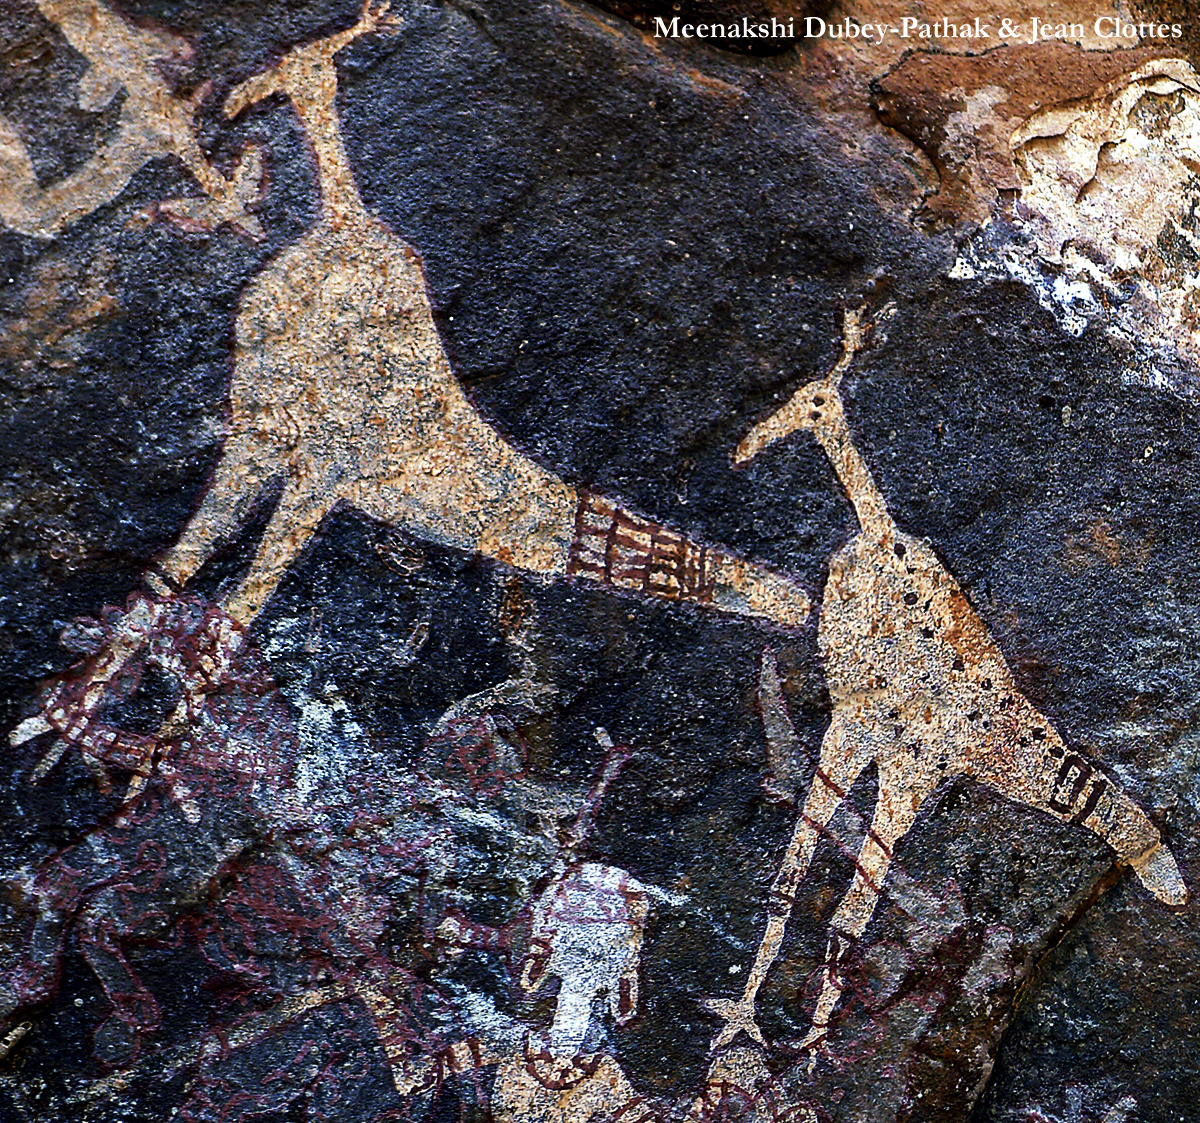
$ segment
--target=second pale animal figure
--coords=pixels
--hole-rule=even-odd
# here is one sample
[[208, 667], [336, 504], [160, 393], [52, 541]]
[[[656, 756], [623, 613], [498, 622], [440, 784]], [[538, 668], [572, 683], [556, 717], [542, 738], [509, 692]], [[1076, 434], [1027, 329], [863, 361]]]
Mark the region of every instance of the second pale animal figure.
[[896, 844], [909, 831], [922, 804], [945, 780], [965, 774], [1008, 798], [1095, 832], [1162, 903], [1181, 906], [1188, 895], [1176, 864], [1150, 819], [1114, 783], [1066, 746], [1058, 733], [1019, 691], [1004, 658], [959, 586], [926, 543], [898, 529], [850, 433], [837, 383], [863, 338], [857, 313], [846, 313], [844, 353], [831, 375], [803, 386], [782, 409], [752, 429], [735, 453], [742, 463], [798, 428], [810, 431], [823, 448], [856, 513], [861, 531], [832, 558], [821, 608], [818, 641], [833, 710], [810, 789], [770, 893], [768, 926], [741, 999], [707, 1002], [727, 1023], [713, 1041], [720, 1048], [742, 1031], [766, 1044], [754, 1018], [756, 996], [777, 956], [797, 892], [820, 835], [859, 775], [873, 762], [879, 771], [875, 814], [857, 859], [854, 881], [834, 914], [826, 972], [805, 1046], [821, 1039], [843, 988], [839, 971], [850, 942], [861, 936], [876, 906]]

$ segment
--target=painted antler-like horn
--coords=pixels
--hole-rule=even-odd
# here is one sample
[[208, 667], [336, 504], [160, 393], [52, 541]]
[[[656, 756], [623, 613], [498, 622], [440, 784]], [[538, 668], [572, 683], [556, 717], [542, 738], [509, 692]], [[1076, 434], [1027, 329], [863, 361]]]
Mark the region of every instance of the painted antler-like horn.
[[276, 93], [292, 96], [294, 91], [303, 90], [313, 85], [313, 67], [331, 66], [334, 56], [355, 39], [374, 32], [392, 32], [400, 27], [403, 19], [389, 15], [389, 3], [376, 4], [374, 0], [366, 0], [359, 20], [355, 25], [322, 39], [293, 48], [269, 69], [244, 81], [230, 92], [225, 102], [224, 115], [231, 120], [247, 107]]
[[633, 755], [631, 749], [623, 745], [615, 745], [606, 730], [599, 728], [595, 732], [596, 739], [606, 752], [605, 760], [597, 776], [588, 792], [574, 821], [563, 839], [563, 854], [569, 860], [586, 839], [594, 822], [596, 814], [608, 788]]

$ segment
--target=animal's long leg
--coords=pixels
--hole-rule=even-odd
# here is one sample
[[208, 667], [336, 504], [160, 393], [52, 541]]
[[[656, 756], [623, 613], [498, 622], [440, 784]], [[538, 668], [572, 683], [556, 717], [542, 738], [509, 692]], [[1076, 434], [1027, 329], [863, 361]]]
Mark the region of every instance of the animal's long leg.
[[295, 483], [290, 481], [269, 523], [247, 576], [240, 587], [228, 600], [225, 611], [239, 624], [248, 625], [262, 608], [282, 579], [288, 567], [317, 529], [321, 521], [340, 497], [336, 491], [307, 482]]
[[[227, 604], [228, 617], [243, 626], [251, 621], [279, 583], [287, 567], [315, 530], [338, 496], [318, 497], [317, 488], [305, 483], [288, 485], [269, 523], [248, 575]], [[218, 476], [202, 507], [164, 563], [165, 574], [180, 585], [197, 570], [210, 553], [215, 542], [236, 525], [247, 493], [255, 494], [264, 474], [257, 462], [226, 453], [218, 469]], [[135, 653], [150, 629], [143, 621], [127, 642], [114, 642], [86, 687], [83, 707], [75, 722], [83, 729], [111, 681]], [[206, 679], [220, 678], [230, 655], [240, 647], [241, 632], [227, 620], [219, 621], [214, 635], [215, 647], [202, 671]], [[165, 731], [177, 725], [198, 704], [203, 691], [202, 683], [187, 683], [185, 694], [161, 728]], [[149, 772], [148, 758], [136, 771], [126, 796], [130, 800], [144, 788]], [[139, 621], [144, 614], [161, 614], [162, 602], [142, 601], [129, 616]], [[180, 789], [185, 816], [190, 819], [197, 813], [185, 790]], [[58, 758], [44, 760], [32, 778], [39, 779]], [[26, 723], [48, 724], [40, 716]], [[30, 731], [30, 736], [42, 730], [40, 725]], [[127, 621], [121, 627], [130, 631]]]
[[992, 731], [1005, 740], [1004, 752], [991, 743], [972, 763], [971, 774], [1010, 799], [1042, 810], [1063, 821], [1083, 825], [1101, 838], [1113, 849], [1119, 862], [1131, 867], [1145, 886], [1159, 901], [1174, 906], [1186, 904], [1188, 893], [1176, 863], [1150, 818], [1112, 781], [1081, 756], [1069, 750], [1058, 735], [1028, 702], [1018, 696], [1012, 708], [1012, 717], [1002, 729]]
[[[56, 731], [60, 735], [29, 777], [34, 783], [46, 776], [70, 745], [78, 746], [105, 791], [109, 782], [102, 763], [118, 751], [118, 734], [97, 722], [97, 715], [114, 683], [143, 648], [151, 635], [171, 619], [171, 588], [182, 586], [208, 558], [216, 542], [234, 529], [248, 504], [269, 477], [283, 467], [286, 450], [270, 445], [254, 435], [241, 434], [231, 438], [203, 504], [158, 569], [147, 574], [146, 583], [158, 596], [135, 595], [113, 630], [106, 645], [81, 678], [65, 677], [44, 690], [40, 711], [17, 726], [9, 738], [14, 747], [46, 732]], [[282, 573], [282, 568], [266, 583], [259, 568], [286, 565], [328, 508], [324, 506], [313, 516], [310, 493], [293, 486], [279, 504], [247, 584], [258, 582], [268, 596]], [[218, 673], [218, 665], [238, 644], [236, 628], [220, 628], [209, 679]], [[151, 747], [147, 743], [143, 763], [135, 766], [129, 793], [131, 798], [145, 784]], [[300, 539], [281, 564], [275, 557], [281, 538]], [[188, 702], [185, 698], [166, 724], [173, 724], [186, 714]], [[255, 615], [251, 612], [235, 618], [241, 623]]]
[[712, 1047], [719, 1048], [743, 1031], [756, 1041], [766, 1043], [754, 1020], [756, 996], [778, 955], [795, 900], [798, 887], [810, 864], [819, 836], [859, 775], [871, 759], [868, 749], [869, 736], [859, 724], [847, 722], [836, 713], [823, 741], [819, 765], [770, 892], [768, 924], [740, 1001], [709, 999], [707, 1006], [726, 1020], [726, 1026], [715, 1036]]
[[185, 585], [211, 555], [217, 542], [231, 534], [243, 519], [251, 502], [257, 497], [266, 483], [286, 470], [286, 449], [268, 446], [257, 433], [237, 432], [229, 438], [211, 484], [201, 505], [187, 525], [178, 541], [163, 558], [159, 567], [163, 573], [177, 588]]
[[817, 1001], [810, 1029], [801, 1045], [805, 1047], [824, 1036], [831, 1016], [838, 1002], [843, 986], [840, 974], [844, 953], [849, 942], [861, 936], [876, 908], [896, 843], [911, 828], [915, 815], [911, 793], [905, 790], [903, 771], [881, 762], [878, 794], [874, 816], [857, 858], [855, 875], [850, 888], [831, 919], [831, 934], [822, 989]]
[[58, 234], [69, 225], [117, 197], [137, 172], [162, 149], [151, 147], [137, 121], [125, 109], [116, 134], [99, 148], [93, 158], [73, 173], [45, 188], [39, 186], [23, 144], [12, 128], [6, 125], [0, 132], [0, 143], [9, 182], [6, 201], [0, 205], [0, 216], [6, 225], [23, 234], [46, 238]]
[[580, 495], [567, 570], [568, 574], [675, 600], [692, 600], [742, 615], [762, 617], [792, 628], [804, 625], [812, 606], [805, 592], [789, 580], [758, 565], [693, 542], [685, 536], [651, 522], [605, 498], [585, 491]]

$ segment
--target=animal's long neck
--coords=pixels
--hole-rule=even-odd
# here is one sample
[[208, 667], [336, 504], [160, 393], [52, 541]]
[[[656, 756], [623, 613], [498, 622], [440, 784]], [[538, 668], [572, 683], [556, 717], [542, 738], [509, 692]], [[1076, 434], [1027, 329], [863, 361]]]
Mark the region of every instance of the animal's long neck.
[[293, 102], [313, 147], [321, 196], [323, 218], [336, 228], [361, 218], [366, 213], [342, 141], [336, 109], [337, 77], [335, 67], [331, 63], [316, 72], [312, 86], [302, 91], [292, 90]]
[[885, 536], [894, 529], [894, 524], [887, 510], [884, 498], [878, 489], [866, 463], [857, 449], [839, 402], [832, 418], [815, 433], [854, 508], [863, 532], [871, 536], [878, 535]]

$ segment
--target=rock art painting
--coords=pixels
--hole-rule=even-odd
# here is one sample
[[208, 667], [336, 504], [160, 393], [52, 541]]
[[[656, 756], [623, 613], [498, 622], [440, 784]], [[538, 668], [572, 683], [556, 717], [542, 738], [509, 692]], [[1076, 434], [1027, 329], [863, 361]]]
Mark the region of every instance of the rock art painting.
[[93, 156], [71, 174], [47, 186], [42, 186], [19, 131], [6, 121], [0, 121], [0, 143], [3, 147], [5, 187], [2, 218], [7, 228], [28, 235], [53, 235], [117, 196], [146, 162], [160, 156], [174, 156], [188, 169], [207, 198], [201, 203], [177, 202], [178, 214], [200, 221], [238, 223], [249, 232], [257, 229], [256, 221], [245, 209], [256, 193], [257, 160], [252, 152], [241, 162], [234, 177], [227, 179], [201, 154], [194, 119], [203, 86], [189, 100], [173, 91], [159, 68], [189, 51], [187, 41], [155, 29], [138, 27], [101, 2], [48, 1], [38, 7], [44, 18], [53, 24], [88, 65], [77, 90], [80, 109], [94, 111], [120, 100], [119, 117], [113, 134], [98, 146]]
[[664, 18], [870, 25], [939, 19], [927, 4], [602, 5], [569, 2], [16, 0], [0, 10], [1, 661], [5, 765], [0, 797], [0, 1122], [502, 1121], [517, 1123], [826, 1123], [1185, 1120], [1195, 1118], [1200, 844], [1200, 567], [1193, 541], [1200, 484], [1193, 320], [1197, 70], [1190, 16], [1147, 5], [1087, 5], [1087, 28], [1042, 39], [822, 35], [757, 46], [654, 33]]

